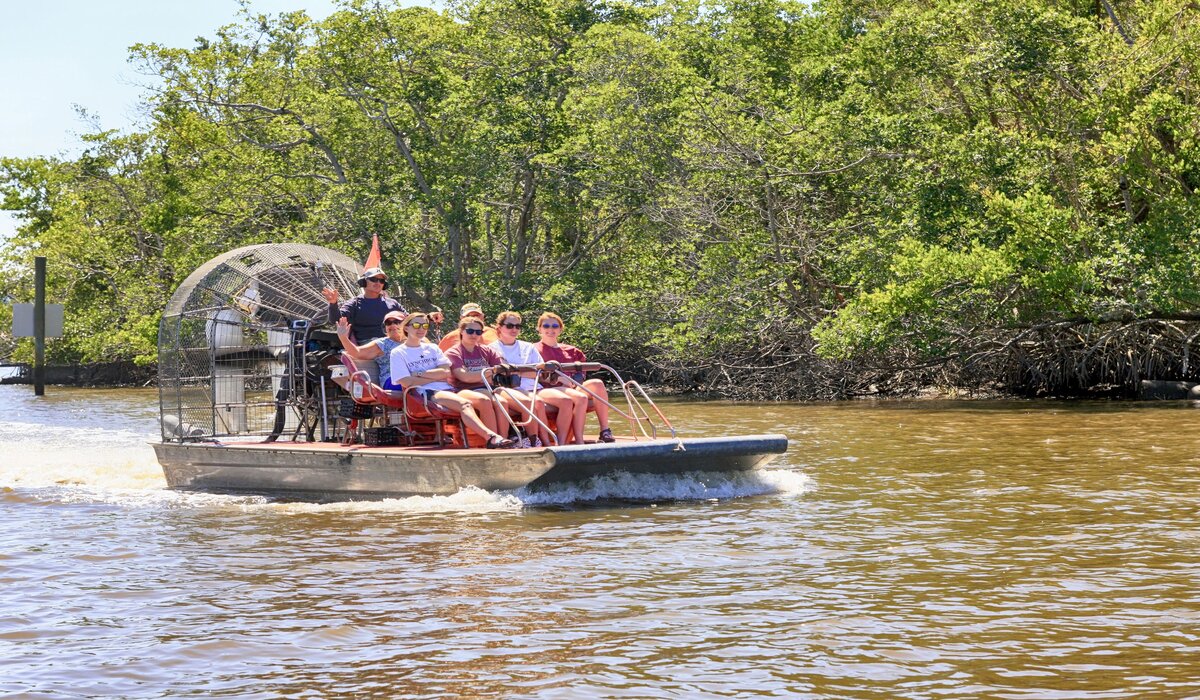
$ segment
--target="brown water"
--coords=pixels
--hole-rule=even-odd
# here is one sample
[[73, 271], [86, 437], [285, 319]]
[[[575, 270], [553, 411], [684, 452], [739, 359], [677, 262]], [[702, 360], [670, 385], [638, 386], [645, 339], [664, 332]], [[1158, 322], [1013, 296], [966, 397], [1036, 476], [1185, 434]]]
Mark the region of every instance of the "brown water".
[[356, 696], [598, 698], [813, 697], [860, 698], [1200, 698], [1200, 469], [1200, 409], [1190, 404], [917, 403], [757, 406], [672, 402], [667, 411], [689, 435], [783, 432], [793, 440], [787, 457], [761, 478], [614, 480], [547, 495], [470, 493], [374, 503], [311, 505], [167, 492], [145, 440], [156, 438], [154, 393], [141, 391], [88, 392], [51, 387], [48, 399], [34, 401], [28, 387], [0, 387], [0, 697], [301, 697]]

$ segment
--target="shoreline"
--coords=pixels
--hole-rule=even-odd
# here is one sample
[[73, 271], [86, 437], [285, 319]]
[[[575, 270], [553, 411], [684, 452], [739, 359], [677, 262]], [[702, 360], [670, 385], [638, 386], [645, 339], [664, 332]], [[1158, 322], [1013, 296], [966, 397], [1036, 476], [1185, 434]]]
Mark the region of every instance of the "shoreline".
[[[722, 392], [700, 389], [683, 389], [664, 384], [645, 387], [652, 396], [685, 399], [695, 401], [730, 401], [736, 403], [827, 403], [841, 401], [935, 401], [1038, 400], [1104, 400], [1127, 401], [1164, 400], [1200, 400], [1200, 383], [1174, 380], [1142, 380], [1136, 389], [1108, 386], [1074, 395], [1038, 396], [991, 388], [938, 387], [934, 386], [918, 387], [905, 391], [803, 400], [787, 399], [764, 400], [760, 398], [730, 396]], [[52, 386], [105, 389], [157, 387], [157, 366], [138, 366], [130, 361], [108, 363], [57, 365], [47, 365], [45, 384]], [[0, 385], [33, 385], [30, 365], [9, 365], [10, 373], [0, 377]]]
[[[157, 384], [157, 368], [153, 366], [140, 366], [130, 361], [88, 364], [46, 365], [44, 383], [53, 386], [63, 386], [97, 388], [142, 388]], [[0, 378], [0, 385], [32, 385], [32, 365], [15, 364], [8, 367], [13, 372]]]

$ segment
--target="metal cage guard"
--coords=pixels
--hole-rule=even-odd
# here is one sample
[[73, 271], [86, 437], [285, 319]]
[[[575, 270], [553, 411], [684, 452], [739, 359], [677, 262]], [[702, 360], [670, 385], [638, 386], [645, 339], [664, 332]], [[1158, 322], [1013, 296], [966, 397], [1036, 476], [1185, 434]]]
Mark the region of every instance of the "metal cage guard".
[[321, 290], [327, 286], [337, 290], [342, 300], [356, 296], [359, 264], [343, 254], [321, 247], [303, 244], [259, 244], [227, 252], [205, 263], [188, 276], [168, 301], [159, 328], [159, 398], [163, 441], [180, 442], [229, 437], [257, 437], [270, 441], [303, 434], [310, 440], [329, 438], [329, 401], [339, 399], [337, 387], [326, 384], [322, 365], [341, 346], [334, 334], [316, 327], [325, 323], [328, 307]]

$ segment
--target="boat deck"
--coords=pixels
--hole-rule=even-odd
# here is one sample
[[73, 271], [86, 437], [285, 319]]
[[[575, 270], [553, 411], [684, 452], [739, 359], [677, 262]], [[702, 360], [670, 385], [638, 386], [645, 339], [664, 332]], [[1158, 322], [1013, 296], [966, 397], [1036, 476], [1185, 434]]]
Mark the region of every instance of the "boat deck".
[[[449, 456], [460, 456], [480, 453], [495, 454], [499, 452], [516, 452], [527, 454], [559, 446], [547, 446], [502, 450], [488, 449], [484, 447], [463, 448], [432, 445], [398, 446], [370, 446], [361, 444], [345, 445], [335, 441], [328, 442], [278, 441], [268, 443], [261, 440], [251, 441], [238, 441], [230, 440], [218, 443], [224, 447], [238, 449], [265, 450], [278, 449], [301, 450], [319, 450], [333, 452], [364, 452], [385, 454], [400, 453], [432, 453]], [[635, 444], [648, 441], [638, 441], [628, 437], [618, 436], [615, 443], [586, 442], [584, 447], [592, 445]]]

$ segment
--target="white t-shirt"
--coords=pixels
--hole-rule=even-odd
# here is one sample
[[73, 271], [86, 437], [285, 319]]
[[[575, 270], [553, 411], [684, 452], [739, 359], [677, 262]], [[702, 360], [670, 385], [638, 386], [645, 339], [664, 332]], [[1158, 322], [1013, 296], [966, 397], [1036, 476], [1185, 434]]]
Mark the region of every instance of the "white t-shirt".
[[[488, 346], [500, 354], [508, 364], [536, 364], [542, 362], [542, 357], [533, 344], [518, 339], [513, 345], [505, 345], [499, 339]], [[535, 388], [536, 382], [532, 377], [522, 377], [520, 387], [521, 391], [531, 391]]]
[[[429, 343], [423, 343], [417, 347], [411, 347], [406, 344], [401, 344], [391, 350], [390, 357], [390, 374], [393, 385], [401, 387], [401, 379], [439, 367], [450, 368], [450, 362], [436, 345]], [[422, 385], [419, 389], [438, 391], [442, 390], [453, 391], [451, 385], [444, 381], [436, 381]]]

